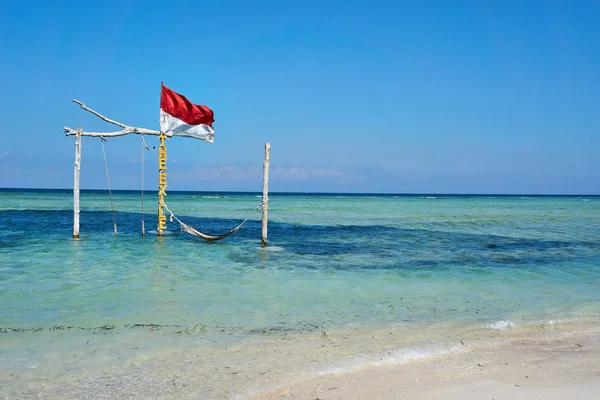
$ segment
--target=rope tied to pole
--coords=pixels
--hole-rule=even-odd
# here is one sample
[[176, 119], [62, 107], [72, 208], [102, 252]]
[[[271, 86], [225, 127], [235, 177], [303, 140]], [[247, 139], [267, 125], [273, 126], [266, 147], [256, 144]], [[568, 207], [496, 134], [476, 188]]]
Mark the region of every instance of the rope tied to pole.
[[114, 233], [115, 236], [118, 235], [117, 229], [117, 225], [114, 206], [114, 202], [113, 201], [109, 175], [107, 163], [107, 159], [104, 145], [105, 144], [103, 143], [108, 141], [102, 136], [100, 136], [102, 149], [107, 180], [109, 195], [111, 205], [113, 221]]
[[144, 213], [144, 148], [149, 151], [149, 147], [147, 145], [143, 134], [141, 134], [141, 142], [142, 146], [141, 153], [141, 205], [141, 226], [142, 236], [145, 236]]

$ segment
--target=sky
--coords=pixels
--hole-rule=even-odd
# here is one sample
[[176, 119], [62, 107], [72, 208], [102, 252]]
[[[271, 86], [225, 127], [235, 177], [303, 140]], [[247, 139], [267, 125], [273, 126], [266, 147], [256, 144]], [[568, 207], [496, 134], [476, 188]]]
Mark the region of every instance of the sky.
[[[160, 83], [215, 111], [215, 140], [213, 144], [187, 138], [168, 139], [168, 190], [222, 191], [261, 191], [264, 142], [271, 142], [270, 191], [312, 192], [555, 194], [600, 194], [600, 1], [575, 1], [348, 1], [131, 1], [2, 1], [0, 16], [0, 64], [4, 93], [0, 98], [0, 187], [37, 188], [73, 188], [74, 138], [64, 136], [63, 126], [107, 132], [119, 129], [82, 110], [70, 100], [78, 99], [107, 116], [129, 125], [158, 129]], [[105, 146], [112, 189], [141, 189], [142, 149], [139, 135], [109, 139]], [[107, 185], [100, 139], [87, 137], [82, 142], [81, 188], [105, 189]], [[144, 188], [154, 191], [158, 186], [156, 137], [149, 137], [144, 157]]]

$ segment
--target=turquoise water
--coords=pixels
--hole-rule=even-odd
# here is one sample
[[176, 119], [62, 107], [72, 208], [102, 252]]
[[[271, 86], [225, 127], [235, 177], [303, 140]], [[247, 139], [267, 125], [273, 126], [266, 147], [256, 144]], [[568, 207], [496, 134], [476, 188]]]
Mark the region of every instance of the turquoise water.
[[[114, 359], [97, 360], [97, 354], [107, 354], [129, 340], [142, 345], [146, 358], [164, 351], [183, 351], [200, 346], [229, 346], [269, 335], [282, 335], [350, 329], [384, 329], [388, 326], [416, 328], [455, 326], [486, 329], [505, 328], [560, 321], [595, 322], [600, 317], [600, 196], [434, 196], [271, 194], [269, 206], [269, 247], [260, 248], [260, 211], [253, 211], [260, 201], [260, 194], [169, 192], [167, 204], [181, 220], [209, 234], [223, 233], [251, 214], [251, 219], [239, 232], [220, 242], [209, 243], [179, 231], [177, 224], [169, 224], [169, 234], [158, 238], [154, 231], [141, 238], [141, 205], [139, 192], [115, 192], [114, 197], [119, 236], [113, 236], [113, 222], [107, 192], [82, 192], [81, 239], [72, 240], [72, 191], [0, 190], [0, 312], [0, 371], [24, 373], [31, 368], [53, 370], [54, 378], [88, 367], [95, 359], [102, 371], [121, 362]], [[155, 229], [155, 196], [146, 192], [146, 231]], [[84, 343], [91, 341], [105, 352], [86, 353]], [[82, 355], [75, 362], [70, 353]]]

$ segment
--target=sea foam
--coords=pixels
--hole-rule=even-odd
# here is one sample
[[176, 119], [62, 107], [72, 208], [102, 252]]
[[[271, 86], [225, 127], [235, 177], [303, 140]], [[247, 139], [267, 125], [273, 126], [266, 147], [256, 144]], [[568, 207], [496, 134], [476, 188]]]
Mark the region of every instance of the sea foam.
[[502, 330], [508, 328], [513, 328], [517, 327], [517, 324], [509, 320], [501, 320], [497, 321], [494, 321], [496, 322], [486, 324], [485, 327], [491, 329]]
[[346, 365], [327, 368], [317, 371], [316, 375], [319, 376], [353, 372], [364, 368], [373, 367], [384, 365], [389, 365], [402, 364], [412, 360], [425, 359], [447, 354], [469, 348], [464, 346], [454, 346], [454, 347], [443, 349], [436, 348], [424, 349], [407, 349], [391, 351], [384, 355], [377, 357], [365, 357], [355, 358]]

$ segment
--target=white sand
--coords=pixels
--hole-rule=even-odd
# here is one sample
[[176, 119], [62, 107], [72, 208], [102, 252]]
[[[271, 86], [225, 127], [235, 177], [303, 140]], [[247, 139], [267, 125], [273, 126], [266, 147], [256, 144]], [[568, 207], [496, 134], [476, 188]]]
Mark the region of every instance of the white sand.
[[558, 339], [543, 338], [512, 341], [499, 347], [476, 347], [464, 352], [459, 352], [427, 359], [417, 360], [398, 365], [373, 367], [348, 373], [331, 374], [289, 383], [272, 390], [253, 397], [251, 399], [319, 399], [323, 400], [342, 399], [416, 399], [420, 400], [439, 399], [508, 399], [512, 400], [527, 399], [600, 399], [600, 331], [574, 334]]
[[[589, 399], [600, 400], [600, 324], [591, 320], [588, 324], [548, 323], [525, 327], [511, 327], [505, 324], [503, 329], [452, 326], [420, 327], [416, 330], [404, 329], [400, 326], [280, 335], [258, 335], [221, 347], [187, 346], [185, 350], [164, 350], [159, 353], [141, 353], [138, 358], [121, 360], [119, 353], [99, 368], [91, 364], [84, 369], [55, 368], [54, 372], [37, 368], [24, 371], [0, 373], [0, 399], [46, 398], [51, 399], [238, 399], [268, 400], [279, 399], [327, 400], [338, 399], [509, 399]], [[71, 354], [91, 360], [96, 348], [89, 348], [89, 354]], [[332, 373], [326, 371], [349, 371]]]

